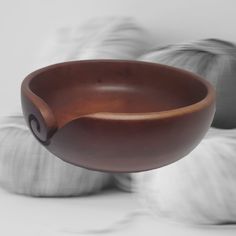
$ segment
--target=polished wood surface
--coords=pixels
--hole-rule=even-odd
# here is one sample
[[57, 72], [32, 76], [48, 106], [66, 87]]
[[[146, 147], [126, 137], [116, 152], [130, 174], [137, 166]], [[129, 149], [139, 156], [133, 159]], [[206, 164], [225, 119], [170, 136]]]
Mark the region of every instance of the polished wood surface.
[[67, 62], [49, 66], [36, 71], [27, 76], [23, 82], [21, 89], [22, 107], [25, 119], [34, 136], [50, 151], [63, 160], [76, 165], [95, 170], [118, 172], [131, 172], [142, 171], [160, 167], [172, 163], [189, 153], [201, 140], [212, 122], [215, 109], [215, 92], [210, 84], [198, 76], [185, 71], [167, 66], [152, 63], [133, 61], [111, 60], [87, 60], [81, 61]]

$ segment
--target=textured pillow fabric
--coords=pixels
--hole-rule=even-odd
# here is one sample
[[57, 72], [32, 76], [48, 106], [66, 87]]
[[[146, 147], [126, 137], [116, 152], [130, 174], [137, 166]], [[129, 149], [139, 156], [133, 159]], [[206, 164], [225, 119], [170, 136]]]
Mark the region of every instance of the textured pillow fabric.
[[214, 85], [217, 93], [216, 111], [212, 126], [219, 128], [236, 128], [236, 75], [236, 46], [232, 43], [216, 39], [207, 39], [188, 43], [183, 43], [172, 45], [166, 47], [154, 49], [140, 57], [139, 60], [161, 63], [185, 69], [198, 74], [202, 76]]
[[[112, 179], [110, 174], [88, 170], [83, 168], [77, 167], [62, 161], [50, 153], [42, 146], [37, 142], [24, 123], [22, 115], [19, 117], [6, 117], [4, 121], [0, 121], [0, 185], [10, 191], [22, 194], [37, 196], [76, 196], [96, 192], [108, 186], [112, 183], [119, 187], [120, 179], [116, 174]], [[134, 59], [142, 54], [148, 47], [148, 42], [145, 31], [135, 23], [132, 19], [124, 17], [110, 17], [94, 19], [78, 27], [70, 27], [58, 29], [45, 43], [40, 54], [37, 66], [40, 67], [55, 63], [73, 60], [110, 58], [113, 59]]]
[[134, 182], [133, 185], [134, 190], [138, 192], [140, 198], [151, 211], [160, 216], [169, 218], [176, 221], [180, 221], [189, 223], [208, 224], [228, 224], [236, 223], [236, 129], [232, 129], [226, 130], [211, 128], [206, 136], [199, 145], [199, 146], [184, 158], [170, 165], [154, 170], [133, 175]]
[[133, 176], [135, 174], [125, 173], [113, 173], [112, 175], [112, 179], [115, 186], [119, 189], [126, 192], [132, 192]]
[[51, 35], [46, 39], [40, 51], [38, 59], [38, 66], [41, 67], [60, 62], [67, 61], [93, 59], [134, 59], [140, 56], [149, 49], [151, 44], [148, 36], [148, 32], [137, 24], [132, 18], [126, 17], [107, 17], [103, 18], [94, 18], [83, 24], [76, 27], [67, 27], [59, 28]]
[[43, 196], [47, 197], [58, 196], [62, 197], [69, 196], [77, 196], [94, 193], [108, 186], [111, 179], [110, 174], [95, 171], [91, 171], [86, 169], [74, 166], [63, 161], [47, 151], [32, 135], [28, 128], [25, 125], [23, 118], [21, 116], [9, 117], [1, 120], [0, 131], [0, 186], [7, 190], [15, 193], [33, 196]]

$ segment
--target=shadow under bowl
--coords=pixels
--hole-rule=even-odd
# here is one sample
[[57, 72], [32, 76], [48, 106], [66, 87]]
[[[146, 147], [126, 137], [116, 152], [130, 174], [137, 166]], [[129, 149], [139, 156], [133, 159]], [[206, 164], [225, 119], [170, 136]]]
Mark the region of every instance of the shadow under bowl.
[[196, 147], [203, 137], [211, 124], [215, 110], [215, 93], [213, 88], [208, 82], [196, 75], [186, 71], [156, 63], [120, 60], [87, 60], [81, 61], [66, 62], [53, 65], [37, 70], [26, 77], [21, 86], [21, 95], [23, 114], [28, 125], [37, 140], [51, 152], [63, 160], [72, 164], [94, 170], [113, 172], [133, 172], [149, 170], [169, 164], [185, 156]]

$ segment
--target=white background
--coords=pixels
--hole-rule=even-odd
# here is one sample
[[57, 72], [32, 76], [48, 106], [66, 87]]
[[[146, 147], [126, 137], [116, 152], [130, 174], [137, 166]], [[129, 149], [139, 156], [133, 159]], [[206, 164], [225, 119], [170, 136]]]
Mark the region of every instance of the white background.
[[110, 15], [116, 15], [133, 16], [143, 26], [150, 30], [152, 34], [156, 39], [157, 45], [210, 37], [215, 37], [236, 42], [236, 32], [235, 28], [236, 18], [236, 0], [180, 0], [176, 1], [166, 0], [162, 1], [158, 0], [101, 0], [97, 1], [93, 0], [0, 0], [0, 88], [0, 115], [11, 112], [20, 111], [20, 86], [21, 82], [26, 75], [35, 69], [35, 63], [39, 49], [46, 35], [54, 30], [57, 26], [76, 25], [92, 17]]

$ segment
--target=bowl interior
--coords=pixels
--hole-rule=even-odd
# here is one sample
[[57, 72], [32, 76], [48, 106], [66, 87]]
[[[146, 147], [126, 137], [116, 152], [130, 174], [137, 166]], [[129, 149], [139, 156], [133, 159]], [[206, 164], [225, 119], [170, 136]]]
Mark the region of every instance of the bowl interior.
[[207, 87], [193, 76], [168, 67], [150, 63], [133, 62], [123, 61], [80, 61], [68, 63], [60, 64], [41, 71], [30, 81], [30, 89], [47, 103], [55, 114], [59, 126], [62, 126], [72, 119], [82, 115], [101, 112], [122, 113], [144, 113], [165, 111], [187, 106], [198, 102], [204, 98], [207, 94]]

